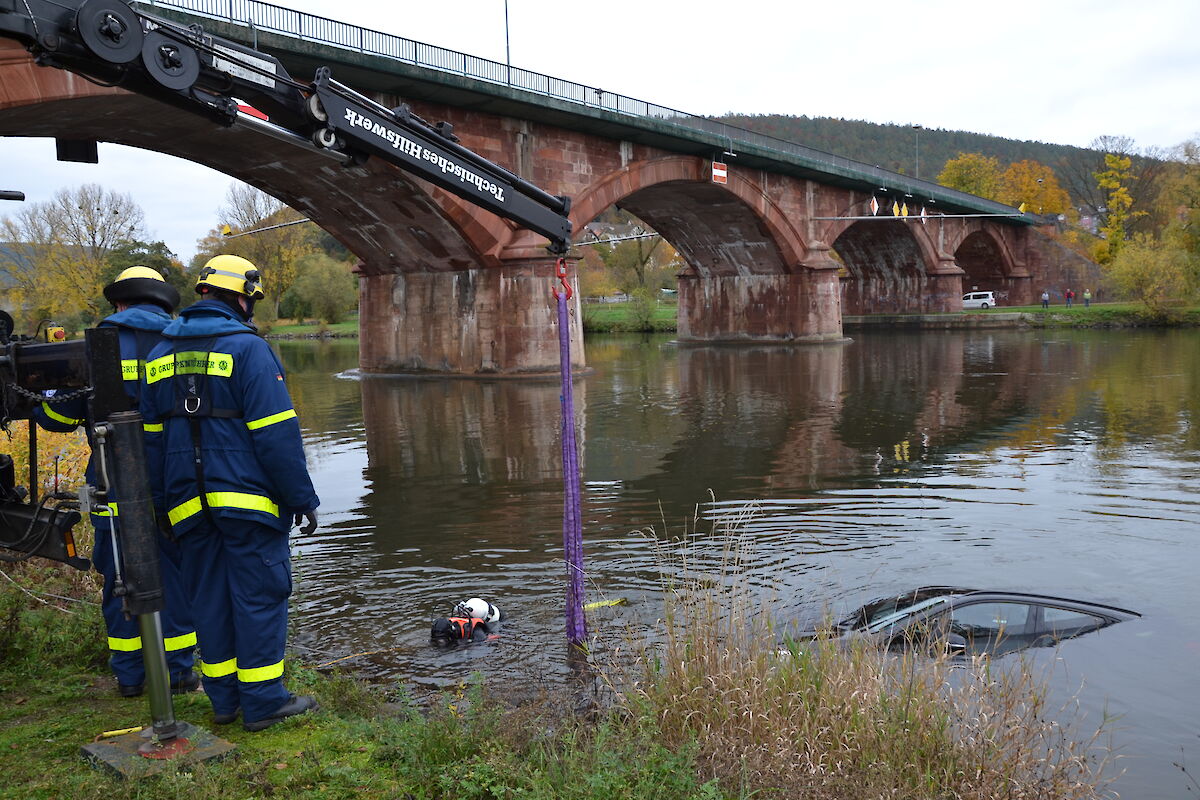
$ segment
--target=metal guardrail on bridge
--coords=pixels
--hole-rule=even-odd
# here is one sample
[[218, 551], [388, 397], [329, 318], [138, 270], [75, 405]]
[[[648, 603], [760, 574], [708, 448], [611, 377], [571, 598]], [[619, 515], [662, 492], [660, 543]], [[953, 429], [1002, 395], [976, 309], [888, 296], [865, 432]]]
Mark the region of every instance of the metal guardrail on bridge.
[[938, 199], [998, 215], [1011, 216], [1013, 209], [993, 201], [905, 176], [874, 166], [700, 116], [468, 54], [302, 12], [257, 0], [132, 0], [137, 5], [174, 10], [244, 27], [253, 35], [254, 31], [270, 32], [459, 75], [605, 111], [662, 122], [709, 133], [722, 142], [725, 149], [733, 151], [746, 144], [782, 155], [784, 161], [799, 162], [815, 168], [824, 168], [874, 184]]

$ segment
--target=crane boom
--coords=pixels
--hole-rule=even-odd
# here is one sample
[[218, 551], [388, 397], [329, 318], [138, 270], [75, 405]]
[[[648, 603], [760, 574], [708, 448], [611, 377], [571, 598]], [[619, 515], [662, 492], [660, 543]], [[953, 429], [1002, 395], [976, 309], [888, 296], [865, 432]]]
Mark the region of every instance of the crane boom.
[[[351, 165], [376, 157], [518, 225], [549, 238], [551, 252], [564, 254], [571, 243], [570, 198], [552, 195], [458, 143], [449, 124], [430, 124], [403, 105], [390, 109], [334, 80], [328, 67], [319, 68], [310, 82], [294, 80], [275, 56], [205, 32], [200, 25], [187, 26], [134, 9], [119, 0], [0, 0], [0, 35], [23, 43], [39, 65], [63, 69], [173, 105], [225, 126], [243, 123], [292, 144], [325, 152]], [[260, 120], [238, 108], [246, 104], [263, 113], [269, 121]]]

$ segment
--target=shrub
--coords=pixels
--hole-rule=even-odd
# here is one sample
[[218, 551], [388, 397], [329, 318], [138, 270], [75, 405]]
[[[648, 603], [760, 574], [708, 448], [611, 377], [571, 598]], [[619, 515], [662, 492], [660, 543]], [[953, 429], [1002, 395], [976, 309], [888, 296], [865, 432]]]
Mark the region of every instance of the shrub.
[[1178, 306], [1194, 298], [1197, 290], [1196, 277], [1198, 271], [1195, 256], [1167, 241], [1156, 243], [1142, 236], [1125, 244], [1108, 267], [1107, 277], [1121, 295], [1142, 302], [1155, 317], [1167, 317]]
[[631, 294], [629, 306], [634, 330], [638, 332], [652, 332], [654, 328], [654, 320], [658, 301], [651, 289], [643, 287], [634, 290]]

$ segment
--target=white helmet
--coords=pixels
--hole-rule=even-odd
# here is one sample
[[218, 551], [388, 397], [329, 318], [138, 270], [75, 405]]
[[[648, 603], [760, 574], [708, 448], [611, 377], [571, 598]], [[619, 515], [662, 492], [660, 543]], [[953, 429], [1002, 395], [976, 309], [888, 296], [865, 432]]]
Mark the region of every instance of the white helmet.
[[499, 622], [501, 618], [501, 612], [496, 606], [480, 598], [472, 598], [466, 601], [461, 602], [455, 606], [454, 613], [465, 617], [480, 619], [487, 623]]

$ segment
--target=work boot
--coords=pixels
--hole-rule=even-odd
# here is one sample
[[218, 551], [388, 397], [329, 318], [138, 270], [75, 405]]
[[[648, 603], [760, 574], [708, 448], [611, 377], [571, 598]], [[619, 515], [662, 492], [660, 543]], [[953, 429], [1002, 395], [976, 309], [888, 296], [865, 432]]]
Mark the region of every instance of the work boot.
[[144, 690], [144, 684], [140, 683], [136, 684], [126, 684], [118, 683], [118, 690], [121, 697], [130, 698], [138, 697], [142, 695]]
[[311, 696], [303, 696], [291, 695], [288, 701], [267, 718], [251, 722], [243, 722], [244, 730], [253, 732], [263, 730], [287, 718], [305, 713], [318, 708], [316, 701]]
[[171, 693], [177, 695], [189, 693], [197, 689], [200, 684], [200, 677], [193, 671], [190, 670], [177, 680], [171, 683]]
[[236, 720], [240, 713], [240, 708], [235, 708], [232, 712], [226, 713], [221, 713], [214, 711], [213, 716], [213, 720], [214, 724], [221, 725], [231, 724]]

